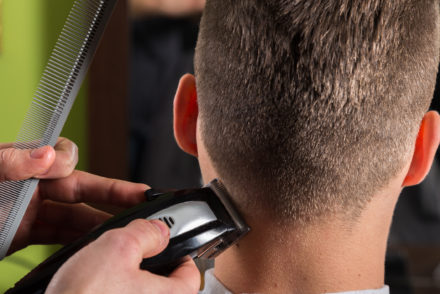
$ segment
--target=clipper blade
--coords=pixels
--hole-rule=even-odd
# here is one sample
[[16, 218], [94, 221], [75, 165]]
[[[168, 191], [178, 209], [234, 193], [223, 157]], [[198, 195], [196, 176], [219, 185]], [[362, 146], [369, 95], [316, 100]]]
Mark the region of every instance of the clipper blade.
[[250, 228], [245, 221], [241, 216], [239, 212], [236, 208], [232, 201], [229, 193], [224, 185], [218, 180], [214, 180], [207, 186], [213, 190], [220, 200], [237, 228], [232, 233], [224, 236], [219, 243], [212, 246], [204, 252], [203, 257], [209, 259], [214, 258], [224, 251], [227, 248], [236, 243], [250, 231]]

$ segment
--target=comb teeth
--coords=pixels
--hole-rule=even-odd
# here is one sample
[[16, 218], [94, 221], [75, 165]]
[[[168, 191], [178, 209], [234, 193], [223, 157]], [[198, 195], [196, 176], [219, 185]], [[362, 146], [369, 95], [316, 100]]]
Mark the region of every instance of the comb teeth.
[[16, 141], [15, 147], [20, 149], [35, 148], [46, 145], [54, 145], [59, 134], [56, 131], [59, 121], [63, 119], [64, 109], [68, 106], [70, 97], [83, 65], [87, 58], [90, 47], [93, 41], [103, 17], [108, 1], [98, 0], [77, 0], [73, 5], [66, 22], [45, 69], [21, 130]]
[[[65, 122], [75, 99], [102, 34], [117, 0], [76, 0], [68, 16], [64, 26], [43, 73], [39, 84], [14, 145], [15, 148], [22, 149], [36, 148], [47, 145], [54, 146]], [[37, 185], [39, 180], [31, 179], [23, 181], [10, 181], [0, 183], [0, 259], [5, 256]]]

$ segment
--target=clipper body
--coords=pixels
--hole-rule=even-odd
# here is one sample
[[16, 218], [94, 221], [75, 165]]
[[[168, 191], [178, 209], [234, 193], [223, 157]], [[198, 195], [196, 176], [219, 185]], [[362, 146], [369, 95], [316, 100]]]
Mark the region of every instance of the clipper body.
[[245, 235], [250, 229], [233, 206], [225, 189], [218, 181], [214, 180], [208, 186], [198, 189], [191, 189], [159, 193], [154, 190], [146, 191], [147, 201], [123, 212], [107, 221], [91, 233], [71, 244], [61, 249], [33, 270], [6, 293], [43, 293], [55, 273], [64, 262], [79, 250], [108, 230], [124, 226], [135, 219], [160, 219], [166, 223], [170, 229], [170, 241], [166, 249], [157, 256], [143, 260], [140, 267], [151, 272], [162, 275], [169, 275], [183, 260], [188, 255], [192, 258], [205, 258], [210, 259], [214, 258]]

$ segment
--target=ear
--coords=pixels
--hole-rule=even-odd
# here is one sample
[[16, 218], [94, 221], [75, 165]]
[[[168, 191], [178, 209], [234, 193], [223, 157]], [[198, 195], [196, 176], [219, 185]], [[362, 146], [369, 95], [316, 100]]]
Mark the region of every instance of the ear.
[[407, 186], [416, 185], [423, 181], [423, 180], [428, 173], [434, 160], [435, 154], [440, 142], [440, 118], [438, 113], [434, 111], [426, 113], [422, 121], [416, 141], [415, 148], [411, 164], [405, 179], [404, 180], [402, 186]]
[[197, 151], [196, 134], [198, 113], [197, 96], [195, 77], [190, 74], [185, 74], [180, 80], [174, 101], [174, 136], [180, 148], [184, 151], [196, 157], [198, 155]]

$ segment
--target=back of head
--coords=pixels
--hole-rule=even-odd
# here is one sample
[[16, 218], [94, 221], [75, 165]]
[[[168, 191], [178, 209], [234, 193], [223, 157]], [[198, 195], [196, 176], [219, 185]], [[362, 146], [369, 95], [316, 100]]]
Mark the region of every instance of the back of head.
[[314, 0], [208, 0], [201, 24], [195, 62], [202, 138], [218, 174], [233, 195], [240, 195], [235, 200], [241, 208], [250, 211], [268, 211], [279, 218], [300, 222], [308, 222], [327, 214], [348, 211], [358, 214], [375, 193], [386, 185], [402, 168], [410, 156], [421, 119], [428, 107], [433, 93], [439, 53], [439, 2], [434, 0], [415, 1], [411, 0]]

